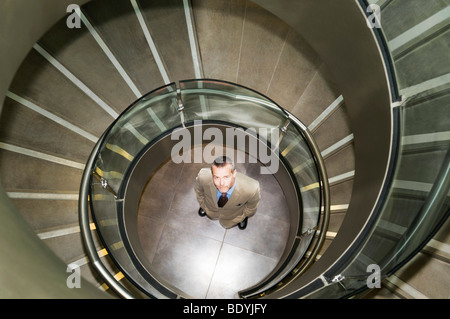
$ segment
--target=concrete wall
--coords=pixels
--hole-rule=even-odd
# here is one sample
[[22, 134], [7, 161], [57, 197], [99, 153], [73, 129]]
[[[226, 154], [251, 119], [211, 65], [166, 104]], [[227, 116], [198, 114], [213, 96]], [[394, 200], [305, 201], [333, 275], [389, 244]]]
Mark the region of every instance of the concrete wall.
[[[2, 257], [0, 263], [0, 298], [103, 298], [107, 296], [89, 283], [82, 279], [81, 288], [68, 289], [66, 280], [73, 272], [67, 272], [67, 267], [31, 230], [0, 185], [0, 209], [2, 222], [0, 224], [0, 253]], [[25, 0], [19, 1], [5, 0], [0, 2], [0, 11], [2, 15], [0, 22], [0, 42], [2, 46], [0, 53], [0, 98], [2, 102], [0, 108], [1, 113], [4, 98], [12, 79], [23, 60], [35, 42], [58, 20], [66, 14], [67, 5], [71, 3], [82, 4], [87, 1], [63, 0], [59, 1], [47, 0]]]

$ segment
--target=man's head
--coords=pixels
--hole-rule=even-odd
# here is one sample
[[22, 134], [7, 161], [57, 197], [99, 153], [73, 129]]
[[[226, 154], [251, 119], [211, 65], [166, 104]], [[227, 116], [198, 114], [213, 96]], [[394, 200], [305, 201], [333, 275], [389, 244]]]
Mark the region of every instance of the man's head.
[[228, 192], [227, 191], [234, 186], [237, 171], [235, 168], [234, 162], [229, 158], [225, 156], [220, 157], [216, 158], [211, 167], [212, 174], [214, 183], [217, 189], [222, 193]]

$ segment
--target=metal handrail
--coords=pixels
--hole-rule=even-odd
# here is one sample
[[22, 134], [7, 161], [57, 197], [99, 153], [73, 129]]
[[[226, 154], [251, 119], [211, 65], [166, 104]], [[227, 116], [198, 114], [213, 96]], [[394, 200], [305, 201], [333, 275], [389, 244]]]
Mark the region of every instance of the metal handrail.
[[79, 219], [81, 235], [85, 246], [88, 257], [93, 266], [109, 287], [113, 288], [122, 298], [130, 299], [134, 299], [133, 295], [119, 283], [115, 279], [102, 263], [98, 255], [93, 239], [90, 228], [89, 211], [88, 207], [89, 197], [89, 185], [91, 180], [92, 168], [98, 152], [108, 130], [100, 137], [92, 151], [85, 167], [82, 178], [79, 195]]
[[322, 182], [321, 188], [323, 197], [323, 212], [322, 223], [319, 229], [319, 237], [312, 251], [308, 261], [302, 265], [302, 268], [298, 270], [293, 278], [294, 280], [310, 267], [322, 246], [326, 238], [326, 231], [328, 228], [330, 217], [330, 190], [328, 178], [324, 161], [321, 155], [321, 152], [308, 128], [294, 116], [292, 114], [288, 113], [290, 119], [300, 130], [303, 135], [304, 133], [304, 138], [313, 153], [314, 157], [317, 161], [316, 165]]
[[[277, 108], [285, 114], [288, 123], [293, 123], [306, 142], [315, 160], [318, 170], [322, 201], [323, 213], [319, 212], [319, 219], [320, 221], [313, 231], [319, 231], [318, 239], [310, 243], [308, 249], [314, 244], [311, 254], [305, 259], [301, 259], [294, 268], [294, 273], [292, 271], [274, 286], [266, 290], [266, 292], [271, 291], [275, 286], [277, 291], [306, 271], [314, 261], [325, 240], [330, 217], [330, 197], [329, 184], [324, 162], [319, 149], [313, 138], [311, 133], [304, 124], [289, 112], [273, 102], [273, 105], [268, 102], [264, 104], [273, 108]], [[132, 299], [135, 297], [115, 279], [101, 262], [96, 250], [90, 229], [89, 212], [88, 204], [89, 200], [89, 186], [92, 180], [92, 176], [96, 177], [93, 167], [98, 153], [104, 141], [111, 129], [107, 129], [97, 142], [91, 153], [84, 170], [80, 188], [79, 199], [79, 217], [81, 233], [87, 252], [88, 257], [91, 261], [93, 266], [100, 275], [111, 288], [116, 291], [119, 296], [128, 299]], [[117, 197], [114, 192], [111, 193]]]
[[[309, 129], [300, 121], [288, 111], [284, 110], [288, 116], [288, 118], [299, 130], [310, 148], [316, 162], [316, 167], [318, 168], [319, 178], [321, 182], [320, 188], [322, 192], [323, 200], [323, 214], [321, 220], [320, 226], [318, 225], [313, 229], [307, 231], [319, 231], [318, 239], [315, 242], [314, 246], [306, 260], [300, 260], [296, 267], [287, 275], [281, 280], [270, 288], [253, 295], [245, 297], [250, 299], [269, 295], [284, 288], [301, 275], [314, 263], [315, 259], [323, 245], [326, 238], [326, 231], [328, 227], [330, 219], [330, 193], [328, 177], [326, 170], [325, 164], [320, 151]], [[311, 243], [307, 250], [311, 247], [312, 243]]]

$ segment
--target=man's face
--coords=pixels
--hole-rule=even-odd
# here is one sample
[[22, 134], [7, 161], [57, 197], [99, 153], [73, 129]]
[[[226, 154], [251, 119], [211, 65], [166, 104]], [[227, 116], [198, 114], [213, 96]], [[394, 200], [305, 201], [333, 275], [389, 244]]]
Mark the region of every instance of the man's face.
[[234, 185], [237, 172], [236, 169], [233, 172], [230, 164], [228, 164], [222, 167], [217, 167], [213, 164], [212, 169], [213, 181], [216, 187], [221, 193], [225, 193], [226, 192]]

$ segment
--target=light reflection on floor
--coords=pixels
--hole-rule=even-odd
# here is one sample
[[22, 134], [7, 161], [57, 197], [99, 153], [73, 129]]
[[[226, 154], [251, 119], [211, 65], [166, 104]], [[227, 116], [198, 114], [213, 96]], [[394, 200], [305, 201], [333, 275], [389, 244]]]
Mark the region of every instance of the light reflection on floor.
[[181, 290], [192, 298], [238, 298], [237, 292], [256, 284], [272, 271], [278, 262], [284, 249], [289, 229], [288, 212], [284, 196], [275, 178], [271, 175], [260, 175], [259, 164], [236, 164], [238, 170], [260, 181], [261, 189], [261, 200], [256, 214], [250, 218], [246, 230], [241, 230], [236, 227], [227, 230], [221, 227], [219, 222], [197, 215], [198, 205], [193, 188], [196, 175], [202, 166], [207, 168], [208, 164], [178, 164], [168, 161], [152, 178], [145, 189], [141, 199], [138, 216], [138, 230], [141, 244], [154, 271], [167, 282]]

